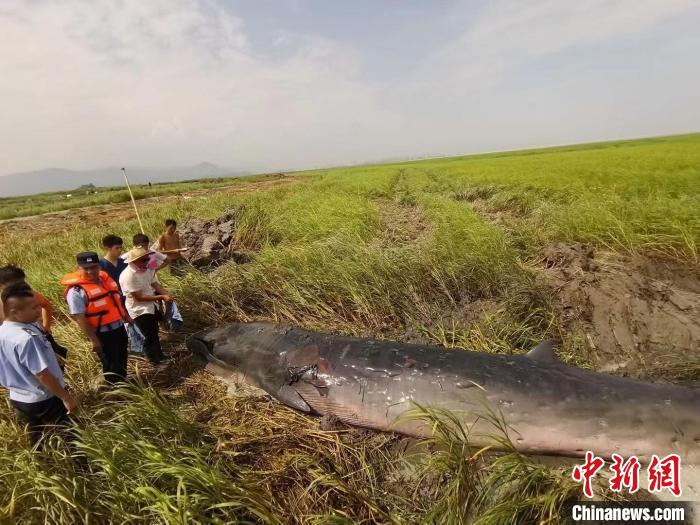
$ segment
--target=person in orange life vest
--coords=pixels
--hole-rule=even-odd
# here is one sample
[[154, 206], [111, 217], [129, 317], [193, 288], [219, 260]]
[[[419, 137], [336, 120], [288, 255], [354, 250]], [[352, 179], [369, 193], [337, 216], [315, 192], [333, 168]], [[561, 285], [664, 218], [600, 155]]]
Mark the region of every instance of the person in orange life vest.
[[125, 380], [127, 372], [128, 338], [124, 323], [131, 321], [123, 305], [117, 283], [105, 272], [100, 270], [99, 257], [95, 252], [82, 252], [76, 255], [78, 270], [63, 277], [61, 283], [64, 287], [64, 295], [68, 304], [69, 311], [76, 323], [91, 342], [93, 349], [101, 360], [105, 381], [111, 384]]
[[[5, 287], [21, 283], [26, 283], [26, 275], [22, 268], [14, 265], [8, 265], [0, 268], [0, 291]], [[41, 308], [41, 327], [45, 333], [51, 333], [52, 317], [52, 306], [44, 296], [34, 290], [34, 295], [37, 302]], [[1, 307], [0, 307], [0, 323], [4, 317]]]

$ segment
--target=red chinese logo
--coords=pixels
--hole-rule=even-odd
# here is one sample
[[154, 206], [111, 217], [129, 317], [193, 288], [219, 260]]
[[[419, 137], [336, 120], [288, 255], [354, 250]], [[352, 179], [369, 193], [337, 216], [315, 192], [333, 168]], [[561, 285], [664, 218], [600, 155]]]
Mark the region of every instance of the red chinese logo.
[[681, 458], [676, 454], [670, 454], [661, 460], [655, 455], [652, 456], [652, 460], [647, 470], [649, 479], [649, 492], [660, 492], [664, 489], [668, 489], [674, 496], [678, 497], [681, 495], [680, 476], [680, 466]]
[[641, 465], [639, 461], [636, 457], [632, 457], [625, 462], [623, 458], [617, 454], [613, 454], [612, 457], [614, 462], [610, 467], [614, 474], [609, 481], [610, 489], [615, 492], [621, 492], [623, 487], [627, 487], [632, 495], [639, 490], [639, 474]]
[[572, 476], [575, 481], [584, 483], [583, 491], [584, 495], [590, 498], [593, 498], [592, 483], [592, 477], [602, 468], [605, 463], [603, 459], [595, 456], [592, 452], [588, 451], [585, 456], [585, 461], [584, 465], [576, 466], [573, 471]]
[[[670, 454], [662, 459], [655, 455], [652, 456], [651, 461], [647, 469], [648, 492], [660, 492], [666, 489], [676, 497], [680, 497], [682, 492], [680, 481], [681, 459], [678, 454]], [[609, 487], [614, 492], [621, 492], [626, 488], [631, 495], [640, 489], [640, 476], [641, 462], [634, 456], [625, 461], [623, 457], [617, 454], [612, 455], [613, 462], [610, 467], [613, 474], [609, 481]], [[604, 460], [594, 455], [592, 451], [586, 451], [584, 464], [575, 466], [572, 473], [572, 480], [583, 483], [583, 494], [589, 498], [593, 497], [592, 481], [595, 476], [605, 464]]]

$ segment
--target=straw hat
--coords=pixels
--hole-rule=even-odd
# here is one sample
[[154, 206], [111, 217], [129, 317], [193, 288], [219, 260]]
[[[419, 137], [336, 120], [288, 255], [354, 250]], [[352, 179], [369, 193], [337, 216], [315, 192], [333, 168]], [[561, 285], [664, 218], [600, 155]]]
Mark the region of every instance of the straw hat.
[[131, 263], [143, 258], [155, 252], [150, 251], [145, 249], [141, 247], [136, 247], [129, 251], [124, 259], [126, 263]]

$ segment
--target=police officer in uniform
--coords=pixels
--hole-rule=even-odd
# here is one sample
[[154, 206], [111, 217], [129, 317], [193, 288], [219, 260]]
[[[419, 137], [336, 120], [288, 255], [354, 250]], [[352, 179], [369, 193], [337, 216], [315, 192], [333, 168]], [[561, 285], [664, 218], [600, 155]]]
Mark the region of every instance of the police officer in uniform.
[[4, 288], [1, 295], [5, 316], [4, 322], [0, 326], [0, 384], [9, 390], [10, 401], [19, 420], [28, 426], [30, 441], [35, 444], [40, 438], [45, 426], [55, 424], [65, 420], [67, 415], [77, 409], [77, 404], [71, 394], [66, 390], [62, 372], [52, 348], [45, 336], [35, 323], [40, 318], [41, 309], [31, 289], [25, 283], [19, 283]]

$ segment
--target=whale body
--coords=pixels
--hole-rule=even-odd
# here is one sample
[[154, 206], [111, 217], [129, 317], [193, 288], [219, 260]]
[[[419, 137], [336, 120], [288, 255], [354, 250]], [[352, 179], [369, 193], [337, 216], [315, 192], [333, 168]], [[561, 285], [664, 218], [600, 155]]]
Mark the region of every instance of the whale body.
[[264, 390], [282, 403], [303, 412], [334, 416], [347, 424], [423, 437], [432, 431], [419, 421], [400, 417], [417, 404], [453, 411], [469, 431], [474, 444], [491, 444], [492, 424], [482, 417], [486, 406], [499, 413], [508, 426], [508, 437], [516, 449], [524, 453], [581, 457], [588, 451], [608, 459], [614, 453], [648, 462], [653, 454], [662, 457], [670, 453], [679, 453], [684, 463], [700, 464], [700, 391], [687, 387], [638, 381], [568, 366], [557, 359], [551, 345], [543, 343], [526, 355], [501, 355], [316, 333], [270, 323], [233, 323], [202, 331], [188, 338], [187, 348], [216, 365], [219, 375], [234, 375]]

